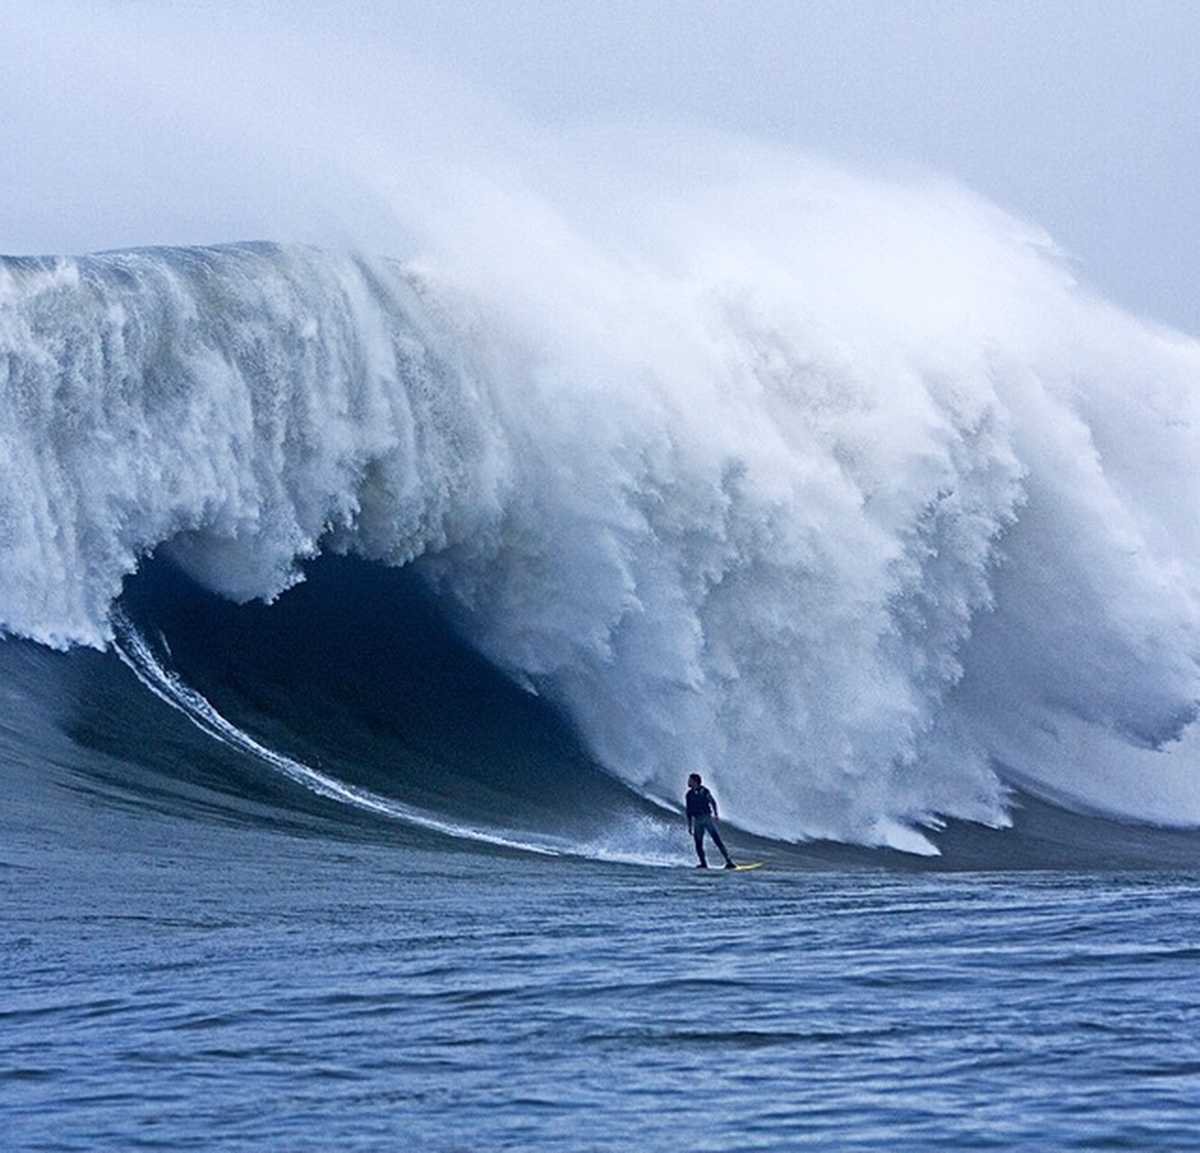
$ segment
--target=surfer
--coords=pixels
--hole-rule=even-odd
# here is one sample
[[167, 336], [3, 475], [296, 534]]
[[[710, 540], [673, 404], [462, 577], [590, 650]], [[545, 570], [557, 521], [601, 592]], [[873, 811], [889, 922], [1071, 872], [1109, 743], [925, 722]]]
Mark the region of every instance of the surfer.
[[703, 844], [705, 832], [709, 834], [724, 857], [726, 869], [735, 869], [736, 865], [725, 848], [717, 827], [718, 807], [714, 796], [702, 783], [701, 774], [693, 773], [688, 776], [688, 790], [686, 796], [686, 812], [689, 831], [692, 835], [699, 862], [696, 868], [708, 868]]

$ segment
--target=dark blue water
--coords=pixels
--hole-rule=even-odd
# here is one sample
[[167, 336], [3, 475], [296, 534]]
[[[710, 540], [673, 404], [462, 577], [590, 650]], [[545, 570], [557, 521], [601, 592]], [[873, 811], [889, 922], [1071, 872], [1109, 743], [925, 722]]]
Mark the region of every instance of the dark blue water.
[[554, 710], [505, 681], [463, 646], [409, 586], [374, 587], [363, 570], [333, 565], [274, 608], [226, 606], [160, 569], [129, 589], [124, 606], [185, 678], [253, 738], [346, 782], [460, 822], [592, 854], [616, 851], [674, 867], [512, 852], [321, 794], [202, 724], [111, 653], [54, 654], [30, 644], [0, 643], [0, 1150], [517, 1150], [521, 1151], [1195, 1149], [1200, 1100], [1200, 876], [1195, 835], [1098, 820], [1018, 797], [1007, 831], [955, 823], [936, 835], [943, 856], [933, 860], [834, 845], [785, 846], [726, 831], [737, 854], [769, 865], [751, 874], [695, 873], [683, 824], [599, 773]]
[[30, 828], [4, 845], [0, 905], [0, 1088], [6, 1148], [25, 1150], [178, 1149], [668, 1150], [793, 1149], [1195, 1149], [1200, 1085], [1200, 891], [1196, 876], [1156, 873], [1004, 872], [949, 874], [771, 869], [737, 876], [410, 847], [399, 841], [295, 834], [169, 817], [80, 801], [72, 846]]

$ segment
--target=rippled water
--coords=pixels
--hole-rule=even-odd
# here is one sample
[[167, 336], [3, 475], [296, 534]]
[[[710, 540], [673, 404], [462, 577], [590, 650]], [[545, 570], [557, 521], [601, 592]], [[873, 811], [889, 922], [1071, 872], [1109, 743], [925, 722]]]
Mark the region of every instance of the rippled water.
[[453, 852], [165, 819], [140, 814], [81, 829], [75, 849], [51, 848], [31, 825], [0, 852], [0, 965], [6, 975], [0, 1007], [0, 1108], [9, 1147], [23, 1150], [180, 1149], [662, 1150], [1194, 1148], [1200, 1088], [1198, 878], [1179, 874], [801, 872], [778, 867], [740, 876]]

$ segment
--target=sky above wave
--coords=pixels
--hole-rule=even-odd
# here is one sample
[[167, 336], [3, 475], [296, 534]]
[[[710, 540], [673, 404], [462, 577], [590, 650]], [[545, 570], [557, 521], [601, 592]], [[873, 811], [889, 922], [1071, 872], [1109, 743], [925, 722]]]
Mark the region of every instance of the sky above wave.
[[7, 159], [0, 180], [0, 252], [82, 251], [143, 243], [211, 242], [249, 237], [318, 239], [340, 228], [355, 239], [380, 236], [380, 187], [351, 191], [339, 149], [366, 151], [377, 133], [411, 150], [414, 172], [432, 157], [500, 157], [512, 147], [553, 153], [596, 131], [647, 139], [693, 132], [733, 133], [882, 170], [918, 166], [945, 173], [1048, 229], [1090, 282], [1121, 304], [1194, 333], [1200, 331], [1200, 227], [1192, 205], [1200, 174], [1200, 80], [1194, 66], [1200, 8], [1183, 2], [968, 5], [922, 2], [875, 4], [758, 2], [458, 3], [425, 2], [286, 5], [277, 3], [0, 2], [0, 145]]

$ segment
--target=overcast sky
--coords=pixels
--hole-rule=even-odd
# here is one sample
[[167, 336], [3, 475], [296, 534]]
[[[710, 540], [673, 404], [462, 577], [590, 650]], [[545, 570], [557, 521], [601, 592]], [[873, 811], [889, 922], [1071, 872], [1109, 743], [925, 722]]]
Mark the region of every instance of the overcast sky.
[[[395, 107], [407, 67], [447, 77], [461, 132], [488, 135], [490, 109], [500, 109], [533, 134], [635, 124], [727, 131], [876, 168], [916, 165], [951, 174], [1002, 205], [1045, 226], [1102, 292], [1137, 311], [1200, 334], [1200, 212], [1200, 5], [1180, 0], [1001, 3], [620, 0], [580, 3], [421, 2], [320, 5], [104, 2], [0, 1], [0, 150], [0, 249], [9, 252], [72, 250], [130, 244], [244, 238], [214, 236], [226, 217], [171, 184], [191, 167], [206, 173], [208, 201], [245, 202], [238, 151], [222, 150], [221, 115], [147, 118], [146, 104], [170, 102], [173, 76], [207, 55], [222, 56], [221, 35], [248, 45], [241, 71], [270, 75], [277, 64], [273, 37], [302, 42], [310, 54], [330, 53], [329, 100], [354, 80], [356, 53], [399, 62], [389, 70]], [[270, 215], [230, 210], [228, 227], [270, 227]], [[147, 67], [155, 71], [153, 95], [121, 78]], [[327, 82], [313, 69], [303, 74], [314, 103], [323, 100]], [[220, 89], [224, 74], [216, 61], [203, 83]]]

